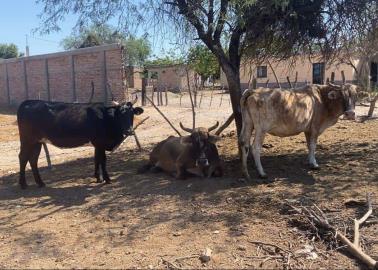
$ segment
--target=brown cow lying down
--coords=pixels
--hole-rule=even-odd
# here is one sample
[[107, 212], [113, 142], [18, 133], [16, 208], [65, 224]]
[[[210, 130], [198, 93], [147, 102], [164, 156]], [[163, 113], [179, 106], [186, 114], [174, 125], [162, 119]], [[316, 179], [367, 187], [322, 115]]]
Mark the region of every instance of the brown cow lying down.
[[180, 138], [172, 136], [157, 144], [151, 153], [149, 163], [142, 167], [139, 171], [140, 174], [147, 171], [150, 169], [154, 169], [154, 171], [162, 170], [174, 175], [179, 179], [184, 179], [188, 173], [194, 175], [202, 177], [210, 177], [212, 176], [219, 177], [223, 175], [223, 170], [222, 161], [220, 160], [215, 142], [220, 138], [209, 133], [219, 125], [218, 121], [217, 124], [209, 128], [195, 128], [194, 130], [184, 127], [181, 122], [179, 127], [192, 134]]
[[315, 158], [315, 150], [318, 136], [324, 132], [324, 130], [333, 125], [337, 122], [340, 116], [344, 114], [347, 119], [351, 120], [355, 120], [355, 105], [357, 94], [357, 86], [350, 84], [339, 86], [330, 84], [328, 85], [310, 85], [299, 89], [291, 90], [283, 90], [277, 89], [261, 88], [254, 90], [246, 90], [241, 99], [241, 105], [243, 125], [239, 141], [242, 152], [242, 167], [245, 178], [250, 179], [247, 167], [247, 160], [252, 132], [255, 130], [255, 135], [252, 147], [252, 152], [259, 175], [263, 178], [267, 178], [260, 160], [260, 152], [266, 133], [276, 136], [284, 137], [293, 136], [303, 132], [305, 133], [309, 154], [308, 158], [311, 168], [315, 169], [319, 168]]

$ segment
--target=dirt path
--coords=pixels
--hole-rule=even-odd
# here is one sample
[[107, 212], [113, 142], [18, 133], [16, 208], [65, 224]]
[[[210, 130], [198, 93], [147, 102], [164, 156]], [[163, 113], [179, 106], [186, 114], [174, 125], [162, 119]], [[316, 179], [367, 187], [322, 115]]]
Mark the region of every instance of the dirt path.
[[[17, 172], [4, 172], [0, 180], [0, 268], [166, 268], [169, 262], [179, 267], [188, 268], [352, 268], [356, 269], [361, 266], [342, 252], [327, 250], [322, 242], [312, 240], [290, 222], [291, 216], [283, 212], [285, 199], [316, 203], [322, 208], [335, 210], [338, 216], [349, 223], [353, 216], [360, 217], [365, 207], [345, 208], [344, 201], [349, 198], [364, 199], [366, 192], [373, 192], [375, 201], [374, 207], [377, 208], [378, 194], [378, 119], [362, 123], [342, 121], [321, 135], [317, 157], [322, 169], [318, 171], [308, 171], [306, 164], [306, 150], [303, 135], [285, 139], [268, 136], [266, 142], [274, 147], [264, 150], [262, 162], [273, 183], [258, 185], [240, 182], [239, 164], [236, 151], [236, 138], [232, 135], [224, 137], [219, 144], [219, 150], [226, 163], [226, 176], [219, 179], [189, 179], [185, 181], [178, 181], [163, 174], [136, 175], [136, 171], [146, 160], [148, 152], [138, 153], [131, 139], [109, 157], [109, 171], [114, 181], [113, 185], [98, 185], [92, 177], [93, 169], [91, 152], [67, 153], [67, 160], [53, 159], [54, 167], [52, 171], [42, 169], [41, 174], [47, 185], [45, 189], [39, 189], [33, 184], [31, 172], [27, 172], [27, 180], [32, 184], [28, 190], [22, 192], [17, 185]], [[280, 259], [260, 260], [252, 257], [266, 253], [250, 241], [262, 241], [276, 244], [294, 252], [303, 249], [305, 245], [316, 246], [317, 259], [302, 258], [292, 259], [287, 266]], [[144, 145], [160, 140], [159, 134], [164, 137], [172, 133], [151, 108], [146, 108], [146, 114], [152, 117], [147, 124], [141, 127], [138, 133]], [[378, 255], [378, 225], [364, 226], [361, 231], [371, 256]], [[205, 109], [199, 115], [200, 124], [211, 125], [215, 119], [228, 118], [224, 108], [216, 112]], [[191, 114], [182, 109], [169, 109], [169, 115], [176, 121], [190, 119]], [[197, 255], [208, 247], [214, 252], [209, 263], [201, 263]], [[14, 153], [7, 150], [7, 158], [13, 158]], [[256, 173], [251, 163], [251, 175], [256, 178]], [[188, 257], [177, 261], [181, 257]]]

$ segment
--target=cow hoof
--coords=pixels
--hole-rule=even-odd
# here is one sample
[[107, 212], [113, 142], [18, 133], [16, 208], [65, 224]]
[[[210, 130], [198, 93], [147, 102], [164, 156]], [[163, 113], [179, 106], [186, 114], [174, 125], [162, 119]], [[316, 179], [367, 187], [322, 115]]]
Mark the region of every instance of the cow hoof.
[[113, 182], [109, 179], [105, 180], [105, 183], [103, 184], [111, 184]]
[[317, 165], [311, 164], [310, 165], [310, 169], [313, 170], [320, 170], [320, 169], [319, 165], [315, 164]]
[[259, 174], [260, 179], [267, 179], [268, 178], [267, 174]]

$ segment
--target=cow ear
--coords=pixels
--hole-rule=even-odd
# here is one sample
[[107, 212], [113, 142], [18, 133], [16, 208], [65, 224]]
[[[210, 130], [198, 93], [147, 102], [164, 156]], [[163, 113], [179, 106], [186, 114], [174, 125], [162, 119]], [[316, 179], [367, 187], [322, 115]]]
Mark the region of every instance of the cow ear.
[[181, 141], [180, 139], [181, 144], [188, 145], [190, 144], [191, 146], [192, 142], [191, 137], [189, 136], [185, 136], [181, 137]]
[[221, 139], [219, 136], [211, 135], [209, 135], [208, 141], [212, 143], [215, 143]]
[[328, 98], [332, 100], [336, 99], [337, 97], [337, 92], [333, 90], [328, 93]]
[[138, 107], [134, 108], [133, 107], [133, 111], [135, 115], [139, 115], [143, 113], [144, 111], [142, 108]]

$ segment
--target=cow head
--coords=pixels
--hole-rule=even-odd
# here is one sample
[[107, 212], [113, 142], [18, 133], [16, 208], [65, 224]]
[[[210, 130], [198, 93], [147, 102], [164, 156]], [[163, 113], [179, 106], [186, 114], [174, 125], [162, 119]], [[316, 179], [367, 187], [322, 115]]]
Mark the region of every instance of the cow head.
[[328, 99], [338, 101], [337, 103], [341, 105], [345, 118], [349, 120], [355, 120], [355, 105], [357, 98], [357, 90], [358, 86], [351, 84], [346, 84], [341, 86], [330, 84], [328, 85], [333, 88], [328, 92]]
[[142, 108], [138, 107], [134, 108], [133, 105], [137, 102], [137, 97], [134, 101], [121, 104], [117, 106], [117, 110], [118, 120], [122, 128], [122, 132], [123, 134], [128, 136], [133, 134], [133, 127], [134, 115], [139, 115], [143, 113], [144, 111]]
[[185, 131], [189, 132], [191, 134], [181, 138], [181, 143], [186, 145], [190, 145], [192, 147], [195, 161], [197, 166], [209, 166], [209, 158], [207, 155], [210, 144], [213, 144], [220, 139], [218, 136], [211, 135], [210, 132], [217, 128], [219, 124], [219, 121], [213, 126], [209, 128], [203, 128], [201, 127], [193, 129], [188, 128], [184, 127], [180, 121], [180, 127]]

